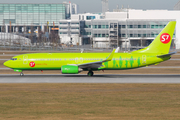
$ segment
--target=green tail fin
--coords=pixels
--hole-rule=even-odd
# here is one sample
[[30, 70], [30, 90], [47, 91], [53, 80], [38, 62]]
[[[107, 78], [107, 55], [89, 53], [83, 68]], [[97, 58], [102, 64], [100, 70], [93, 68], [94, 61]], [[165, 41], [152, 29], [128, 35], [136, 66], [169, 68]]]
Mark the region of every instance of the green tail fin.
[[134, 53], [153, 53], [164, 54], [168, 54], [169, 52], [169, 51], [171, 44], [173, 36], [174, 30], [175, 30], [176, 22], [177, 21], [172, 21], [170, 22], [166, 25], [166, 26], [159, 34], [149, 46], [143, 49], [142, 49], [135, 51], [131, 52]]

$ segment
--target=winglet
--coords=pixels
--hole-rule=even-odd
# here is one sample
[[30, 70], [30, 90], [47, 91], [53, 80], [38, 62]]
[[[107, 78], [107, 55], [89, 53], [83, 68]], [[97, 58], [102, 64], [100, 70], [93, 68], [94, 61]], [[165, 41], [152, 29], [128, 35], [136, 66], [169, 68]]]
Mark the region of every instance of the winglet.
[[119, 49], [119, 47], [117, 47], [115, 51], [115, 53], [118, 53]]
[[106, 59], [102, 62], [111, 61], [113, 57], [116, 50], [117, 49], [114, 49], [107, 59]]

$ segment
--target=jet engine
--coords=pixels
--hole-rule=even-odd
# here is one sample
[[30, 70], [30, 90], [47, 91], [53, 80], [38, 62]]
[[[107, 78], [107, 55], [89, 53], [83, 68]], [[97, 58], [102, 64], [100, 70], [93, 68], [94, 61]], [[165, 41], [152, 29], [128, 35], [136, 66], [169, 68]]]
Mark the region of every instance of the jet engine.
[[77, 66], [69, 65], [65, 65], [61, 67], [61, 70], [62, 74], [77, 74], [81, 72], [82, 71], [84, 70], [80, 68]]

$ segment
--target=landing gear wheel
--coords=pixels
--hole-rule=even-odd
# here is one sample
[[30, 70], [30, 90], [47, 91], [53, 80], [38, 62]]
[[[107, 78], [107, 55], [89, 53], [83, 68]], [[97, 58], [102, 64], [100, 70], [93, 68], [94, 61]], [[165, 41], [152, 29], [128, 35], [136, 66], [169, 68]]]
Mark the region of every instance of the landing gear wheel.
[[21, 71], [20, 76], [24, 76], [24, 75]]
[[94, 75], [93, 71], [90, 71], [86, 74], [89, 76], [93, 76]]

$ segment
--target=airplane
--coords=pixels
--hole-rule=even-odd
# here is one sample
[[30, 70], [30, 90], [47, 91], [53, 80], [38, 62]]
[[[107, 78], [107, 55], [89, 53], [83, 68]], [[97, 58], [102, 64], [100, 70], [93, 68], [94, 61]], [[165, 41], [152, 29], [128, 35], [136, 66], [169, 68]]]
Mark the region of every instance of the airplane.
[[150, 45], [145, 48], [128, 53], [116, 53], [119, 51], [114, 49], [111, 53], [38, 53], [24, 54], [13, 57], [12, 59], [5, 62], [4, 61], [4, 66], [8, 67], [12, 69], [17, 72], [21, 72], [19, 76], [24, 76], [23, 71], [30, 70], [61, 70], [62, 74], [77, 74], [83, 71], [88, 71], [87, 75], [89, 76], [93, 76], [94, 72], [92, 71], [116, 70], [135, 69], [133, 68], [145, 67], [151, 65], [156, 65], [161, 62], [168, 60], [172, 57], [170, 56], [174, 54], [177, 52], [173, 52], [169, 53], [170, 48], [175, 28], [176, 24], [176, 21], [170, 21], [166, 26], [152, 42]]

